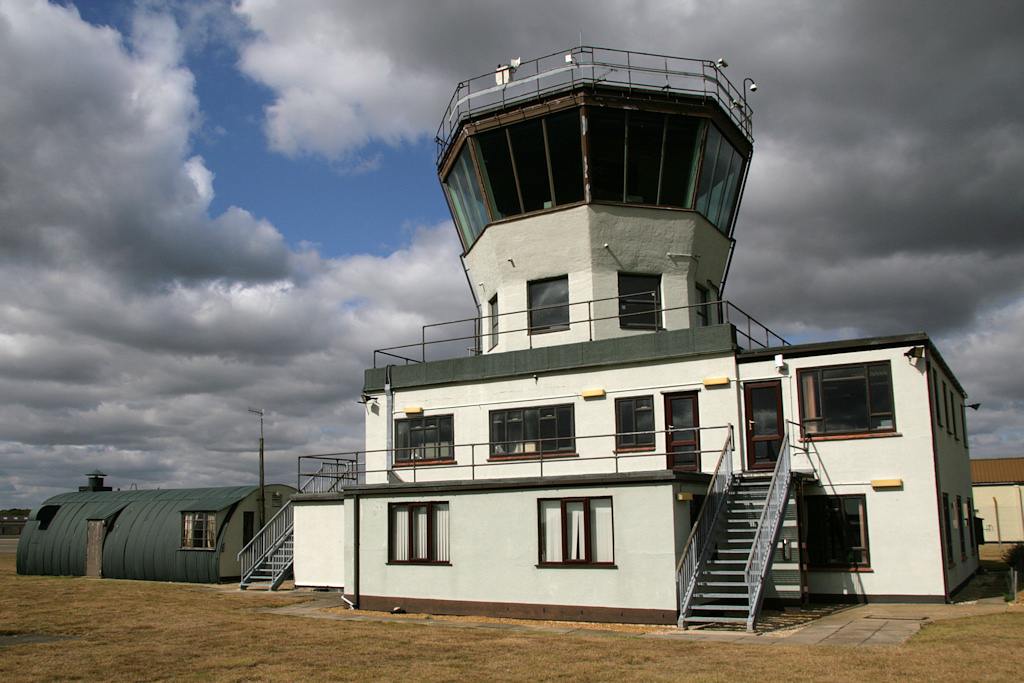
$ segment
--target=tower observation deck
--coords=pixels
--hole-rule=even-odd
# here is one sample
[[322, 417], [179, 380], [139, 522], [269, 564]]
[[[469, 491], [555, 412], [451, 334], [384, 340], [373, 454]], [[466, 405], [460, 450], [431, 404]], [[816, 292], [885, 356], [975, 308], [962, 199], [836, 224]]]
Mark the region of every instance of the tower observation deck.
[[[719, 322], [705, 305], [719, 301], [734, 244], [733, 229], [752, 150], [751, 109], [717, 62], [581, 46], [531, 61], [514, 60], [491, 73], [459, 83], [436, 134], [438, 172], [461, 240], [474, 294], [491, 327], [493, 343], [484, 345], [484, 353], [581, 341], [571, 333], [574, 307], [583, 302], [605, 302], [597, 307], [588, 303], [586, 316], [604, 321], [595, 336], [612, 337]], [[508, 311], [527, 311], [525, 325], [503, 318]], [[541, 340], [538, 334], [570, 331]]]

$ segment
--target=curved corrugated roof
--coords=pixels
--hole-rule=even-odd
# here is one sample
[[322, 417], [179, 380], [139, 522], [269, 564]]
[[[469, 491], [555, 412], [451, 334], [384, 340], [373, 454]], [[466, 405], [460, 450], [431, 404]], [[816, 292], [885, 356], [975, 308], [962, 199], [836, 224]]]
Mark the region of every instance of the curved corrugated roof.
[[[223, 511], [257, 491], [256, 485], [212, 488], [69, 492], [52, 497], [32, 513], [19, 542], [17, 562], [18, 572], [24, 574], [84, 575], [86, 560], [86, 533], [89, 520], [103, 519], [107, 521], [106, 537], [103, 546], [103, 576], [112, 578], [198, 582], [219, 582], [220, 542], [215, 550], [181, 550], [181, 513], [191, 511]], [[41, 520], [50, 517], [47, 529], [41, 529]], [[226, 522], [218, 515], [218, 525]]]

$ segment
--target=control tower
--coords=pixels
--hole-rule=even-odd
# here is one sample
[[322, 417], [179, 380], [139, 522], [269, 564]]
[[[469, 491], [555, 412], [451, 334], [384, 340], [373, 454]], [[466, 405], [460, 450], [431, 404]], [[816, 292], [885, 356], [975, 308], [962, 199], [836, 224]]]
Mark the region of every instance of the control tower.
[[751, 111], [742, 92], [723, 75], [724, 63], [579, 46], [529, 62], [515, 60], [491, 73], [458, 84], [437, 134], [439, 175], [464, 249], [463, 256], [483, 321], [481, 352], [505, 351], [715, 324], [721, 316], [718, 305], [734, 245], [733, 229], [752, 150]]

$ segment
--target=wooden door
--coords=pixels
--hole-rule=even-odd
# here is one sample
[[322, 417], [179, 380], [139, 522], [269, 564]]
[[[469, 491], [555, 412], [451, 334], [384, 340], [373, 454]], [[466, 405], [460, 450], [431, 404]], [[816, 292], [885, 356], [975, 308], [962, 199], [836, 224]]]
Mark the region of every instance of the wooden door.
[[91, 577], [102, 577], [102, 564], [103, 544], [105, 533], [105, 525], [103, 520], [87, 520], [87, 529], [86, 568], [85, 575]]
[[784, 434], [781, 381], [750, 382], [744, 385], [746, 428], [747, 468], [753, 470], [773, 469], [778, 458]]
[[699, 422], [697, 393], [683, 393], [681, 394], [666, 394], [665, 399], [666, 431], [666, 447], [669, 469], [700, 470]]

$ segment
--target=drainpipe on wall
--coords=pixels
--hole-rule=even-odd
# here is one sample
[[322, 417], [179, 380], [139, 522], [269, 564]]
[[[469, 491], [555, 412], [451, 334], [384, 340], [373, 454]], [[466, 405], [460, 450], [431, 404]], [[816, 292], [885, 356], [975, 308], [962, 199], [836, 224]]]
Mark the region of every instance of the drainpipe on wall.
[[1001, 530], [997, 498], [994, 495], [993, 500], [995, 516], [997, 536], [998, 547], [1002, 550], [1002, 545]]
[[1019, 510], [1021, 515], [1022, 533], [1020, 540], [1024, 542], [1024, 496], [1022, 496], [1021, 485], [1016, 485], [1016, 489], [1018, 494]]
[[386, 470], [389, 477], [392, 472], [394, 455], [393, 451], [394, 447], [394, 436], [393, 432], [394, 414], [394, 401], [391, 383], [391, 379], [392, 365], [387, 365], [385, 369], [385, 383], [384, 387], [386, 402], [385, 410], [386, 414]]

